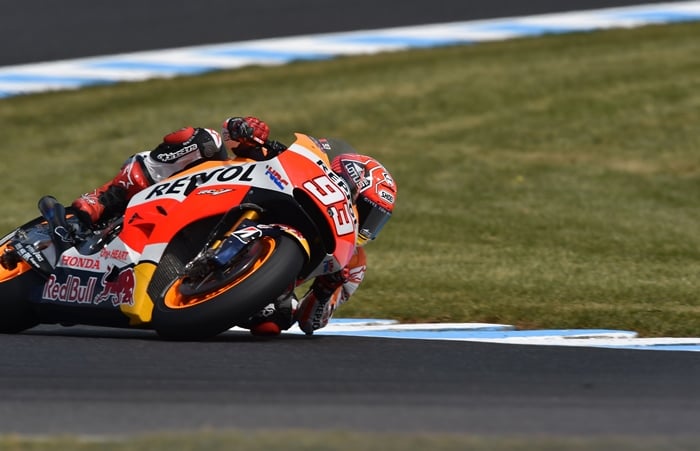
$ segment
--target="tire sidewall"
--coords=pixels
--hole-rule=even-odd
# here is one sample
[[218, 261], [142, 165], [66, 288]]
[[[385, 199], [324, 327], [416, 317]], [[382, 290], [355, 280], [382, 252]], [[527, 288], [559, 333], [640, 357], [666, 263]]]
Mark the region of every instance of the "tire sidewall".
[[39, 285], [43, 282], [43, 279], [33, 271], [29, 271], [0, 283], [0, 333], [17, 333], [35, 326], [39, 324], [39, 318], [28, 299], [32, 287]]

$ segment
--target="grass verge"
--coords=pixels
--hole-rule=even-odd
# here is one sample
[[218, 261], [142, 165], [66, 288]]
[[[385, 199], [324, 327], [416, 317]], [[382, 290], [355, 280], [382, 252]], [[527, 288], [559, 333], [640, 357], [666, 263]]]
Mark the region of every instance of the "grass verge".
[[594, 451], [654, 451], [662, 449], [666, 451], [697, 451], [697, 440], [685, 438], [668, 438], [648, 437], [643, 440], [626, 437], [596, 438], [572, 437], [558, 438], [496, 437], [457, 435], [400, 434], [359, 434], [344, 432], [273, 431], [239, 432], [209, 431], [190, 435], [171, 434], [167, 435], [147, 435], [126, 439], [104, 438], [78, 438], [66, 437], [47, 440], [14, 436], [0, 437], [0, 446], [7, 451], [48, 451], [58, 449], [76, 451], [181, 451], [195, 450], [221, 451], [234, 449], [238, 451], [280, 450], [289, 451], [348, 451], [360, 449], [364, 451], [402, 451], [406, 449], [440, 451], [464, 450], [477, 451]]
[[611, 328], [636, 330], [646, 337], [698, 335], [700, 248], [698, 194], [700, 186], [700, 27], [697, 23], [557, 36], [293, 64], [274, 68], [256, 67], [195, 77], [108, 86], [0, 100], [0, 120], [3, 132], [0, 184], [3, 194], [0, 232], [5, 232], [36, 215], [36, 200], [46, 192], [66, 202], [110, 178], [129, 154], [154, 147], [164, 133], [188, 124], [217, 128], [226, 116], [255, 114], [270, 122], [275, 140], [289, 141], [294, 131], [345, 138], [361, 151], [375, 155], [391, 170], [399, 186], [397, 212], [378, 240], [368, 246], [369, 269], [365, 284], [339, 313], [344, 316], [390, 317], [409, 322], [440, 321], [497, 322], [528, 328]]

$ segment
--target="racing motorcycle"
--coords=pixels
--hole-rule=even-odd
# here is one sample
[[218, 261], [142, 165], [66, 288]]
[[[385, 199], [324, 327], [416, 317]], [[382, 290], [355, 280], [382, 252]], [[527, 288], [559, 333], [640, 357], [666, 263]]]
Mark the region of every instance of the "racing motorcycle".
[[16, 229], [0, 240], [0, 333], [16, 333], [40, 324], [85, 325], [152, 329], [165, 339], [182, 340], [210, 338], [244, 321], [272, 301], [290, 293], [298, 284], [319, 274], [340, 270], [352, 257], [357, 235], [357, 215], [346, 181], [330, 170], [329, 153], [332, 141], [297, 133], [294, 143], [282, 149], [274, 158], [262, 161], [243, 159], [204, 162], [144, 189], [130, 199], [124, 214], [95, 229], [84, 226], [74, 212], [49, 195], [39, 201], [40, 216]]

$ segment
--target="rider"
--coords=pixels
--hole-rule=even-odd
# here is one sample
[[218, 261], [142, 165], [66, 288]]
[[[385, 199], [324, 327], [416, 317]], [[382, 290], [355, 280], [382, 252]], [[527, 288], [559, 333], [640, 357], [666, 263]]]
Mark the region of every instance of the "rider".
[[[307, 334], [325, 326], [336, 309], [354, 293], [363, 279], [366, 269], [366, 255], [362, 246], [375, 238], [391, 215], [396, 197], [396, 186], [389, 172], [373, 158], [355, 153], [342, 153], [332, 158], [331, 169], [347, 181], [357, 208], [359, 229], [357, 245], [352, 259], [342, 270], [316, 277], [307, 293], [298, 301], [293, 293], [271, 303], [239, 326], [249, 329], [255, 335], [278, 335], [298, 321], [300, 328]], [[78, 217], [87, 224], [94, 226], [124, 213], [128, 200], [138, 192], [153, 184], [204, 161], [229, 159], [228, 150], [237, 157], [261, 160], [273, 158], [286, 147], [275, 141], [268, 141], [269, 125], [255, 117], [230, 117], [224, 121], [221, 135], [212, 129], [188, 127], [167, 134], [155, 149], [138, 153], [128, 158], [117, 175], [113, 179], [91, 192], [84, 194], [72, 203]]]

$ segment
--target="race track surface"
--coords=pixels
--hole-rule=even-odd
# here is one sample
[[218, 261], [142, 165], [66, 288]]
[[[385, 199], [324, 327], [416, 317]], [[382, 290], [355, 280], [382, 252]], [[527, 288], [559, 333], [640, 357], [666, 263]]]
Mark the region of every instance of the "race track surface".
[[240, 3], [227, 0], [172, 1], [160, 0], [147, 1], [127, 0], [112, 2], [96, 2], [92, 0], [40, 0], [29, 2], [13, 2], [12, 7], [3, 8], [0, 23], [0, 66], [138, 51], [274, 37], [381, 28], [387, 27], [537, 14], [550, 12], [655, 3], [648, 0], [501, 0], [484, 1], [434, 0], [428, 2], [420, 0], [356, 0], [345, 2], [322, 0], [278, 0]]
[[360, 431], [451, 432], [501, 435], [508, 434], [680, 436], [696, 434], [700, 409], [700, 362], [695, 353], [681, 353], [369, 338], [289, 335], [276, 339], [257, 339], [246, 333], [229, 332], [209, 342], [177, 343], [160, 341], [151, 332], [79, 327], [67, 328], [44, 326], [21, 335], [0, 335], [0, 433], [45, 434], [49, 433], [122, 434], [161, 430], [180, 431], [208, 428], [273, 428], [348, 429]]
[[[246, 333], [231, 332], [208, 342], [166, 343], [149, 332], [80, 327], [67, 328], [43, 326], [19, 335], [0, 335], [0, 433], [43, 434], [129, 434], [138, 432], [198, 430], [204, 428], [270, 428], [349, 429], [362, 431], [451, 432], [503, 435], [574, 435], [697, 436], [700, 417], [700, 361], [695, 353], [537, 346], [334, 336], [286, 336], [270, 340], [255, 339]], [[426, 2], [404, 0], [399, 10], [388, 0], [358, 0], [341, 4], [321, 0], [277, 1], [241, 4], [216, 0], [198, 1], [106, 2], [41, 0], [15, 3], [0, 14], [0, 66], [77, 57], [280, 36], [543, 13], [570, 10], [652, 3], [647, 1], [557, 0], [468, 2], [455, 0]]]

